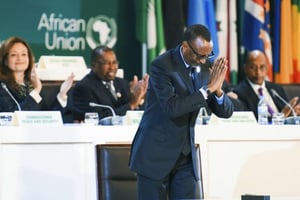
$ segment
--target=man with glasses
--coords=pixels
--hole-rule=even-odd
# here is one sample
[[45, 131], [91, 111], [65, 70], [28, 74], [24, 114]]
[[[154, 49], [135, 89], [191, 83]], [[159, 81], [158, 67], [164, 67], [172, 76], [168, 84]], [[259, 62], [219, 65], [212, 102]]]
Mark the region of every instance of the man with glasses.
[[[238, 96], [239, 100], [244, 103], [244, 109], [248, 111], [252, 111], [257, 118], [258, 116], [257, 107], [259, 100], [259, 90], [262, 90], [263, 95], [264, 95], [269, 107], [269, 122], [271, 122], [271, 114], [278, 112], [284, 112], [285, 117], [293, 115], [292, 111], [278, 98], [273, 96], [271, 91], [274, 90], [283, 98], [288, 102], [285, 92], [281, 86], [275, 83], [266, 80], [268, 68], [265, 54], [259, 50], [251, 50], [247, 54], [246, 62], [244, 66], [244, 70], [246, 78], [240, 81], [239, 84], [235, 87], [234, 91]], [[298, 116], [300, 113], [300, 105], [298, 102], [298, 97], [295, 97], [290, 100], [290, 104], [294, 109]]]
[[222, 85], [228, 68], [226, 59], [222, 57], [216, 59], [216, 60], [209, 69], [203, 70], [203, 66], [210, 57], [213, 56], [213, 45], [209, 30], [203, 25], [197, 24], [188, 27], [184, 34], [184, 39], [182, 43], [176, 47], [159, 56], [151, 63], [150, 72], [149, 85], [146, 97], [146, 104], [143, 116], [133, 141], [129, 165], [131, 169], [137, 173], [138, 181], [138, 199], [141, 200], [192, 199], [198, 199], [201, 197], [199, 189], [199, 163], [197, 163], [195, 146], [194, 141], [195, 135], [194, 131], [195, 123], [200, 108], [204, 107], [208, 108], [219, 117], [228, 118], [233, 114], [233, 105], [230, 99], [222, 90]]
[[92, 107], [88, 104], [91, 102], [112, 107], [117, 115], [125, 115], [127, 110], [134, 110], [139, 108], [143, 102], [148, 85], [148, 81], [149, 75], [145, 75], [142, 80], [138, 80], [136, 75], [130, 83], [126, 80], [115, 76], [116, 75], [119, 65], [115, 52], [110, 48], [106, 46], [99, 46], [92, 50], [91, 57], [91, 72], [88, 74], [74, 86], [73, 92], [70, 101], [71, 109], [74, 122], [82, 122], [84, 119], [84, 114], [87, 112], [98, 112], [100, 119], [112, 115], [111, 111], [108, 108]]

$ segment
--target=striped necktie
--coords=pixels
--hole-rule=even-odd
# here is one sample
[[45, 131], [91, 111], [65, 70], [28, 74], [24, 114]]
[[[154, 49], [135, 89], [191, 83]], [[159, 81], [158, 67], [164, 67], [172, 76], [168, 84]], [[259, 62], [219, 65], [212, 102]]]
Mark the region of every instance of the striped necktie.
[[105, 85], [106, 85], [107, 88], [110, 92], [114, 98], [116, 101], [117, 99], [117, 95], [115, 91], [113, 90], [112, 85], [112, 81], [107, 81]]

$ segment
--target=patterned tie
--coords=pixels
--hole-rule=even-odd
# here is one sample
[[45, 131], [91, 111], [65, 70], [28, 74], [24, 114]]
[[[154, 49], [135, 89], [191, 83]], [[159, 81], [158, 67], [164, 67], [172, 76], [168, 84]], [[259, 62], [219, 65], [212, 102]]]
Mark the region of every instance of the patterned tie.
[[[269, 104], [267, 105], [268, 107], [268, 111], [271, 115], [271, 117], [274, 113], [273, 109], [271, 108]], [[263, 88], [260, 87], [258, 90], [260, 96], [264, 96], [263, 92]]]
[[107, 88], [110, 92], [114, 98], [116, 100], [117, 100], [117, 96], [115, 92], [112, 87], [112, 81], [108, 81], [107, 83], [106, 81], [106, 86]]

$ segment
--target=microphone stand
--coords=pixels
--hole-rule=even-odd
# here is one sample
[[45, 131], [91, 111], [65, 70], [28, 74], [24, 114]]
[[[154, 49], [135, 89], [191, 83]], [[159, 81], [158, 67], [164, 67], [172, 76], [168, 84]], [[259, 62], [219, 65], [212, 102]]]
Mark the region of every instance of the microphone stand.
[[120, 116], [116, 115], [115, 112], [111, 106], [101, 104], [97, 104], [93, 102], [91, 102], [90, 101], [89, 106], [93, 107], [97, 107], [109, 109], [111, 111], [112, 115], [113, 116], [109, 116], [104, 118], [100, 120], [99, 119], [99, 124], [102, 125], [119, 125], [121, 124], [121, 120]]
[[8, 93], [8, 94], [15, 103], [17, 105], [18, 111], [21, 111], [21, 107], [19, 103], [18, 102], [11, 93], [8, 89], [6, 84], [2, 82], [1, 83], [2, 88]]
[[296, 124], [300, 124], [300, 119], [298, 119], [297, 114], [293, 108], [290, 103], [289, 103], [283, 98], [273, 89], [271, 89], [271, 91], [273, 95], [274, 96], [280, 99], [285, 105], [289, 107], [292, 112], [295, 125]]

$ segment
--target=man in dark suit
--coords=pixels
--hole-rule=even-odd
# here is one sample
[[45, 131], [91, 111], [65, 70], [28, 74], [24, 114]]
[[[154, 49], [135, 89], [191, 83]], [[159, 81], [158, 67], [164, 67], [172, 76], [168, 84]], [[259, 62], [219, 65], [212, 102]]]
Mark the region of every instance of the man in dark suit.
[[155, 59], [151, 65], [149, 82], [144, 113], [133, 141], [130, 159], [129, 166], [133, 171], [137, 172], [138, 178], [138, 199], [143, 200], [166, 200], [167, 196], [171, 199], [197, 199], [197, 183], [199, 176], [196, 160], [194, 138], [195, 137], [194, 130], [195, 123], [200, 107], [209, 107], [217, 116], [227, 118], [231, 116], [233, 112], [233, 104], [226, 94], [221, 90], [227, 69], [227, 60], [224, 58], [218, 58], [211, 68], [209, 72], [203, 74], [200, 69], [207, 59], [213, 55], [212, 48], [213, 46], [209, 30], [205, 26], [199, 25], [194, 25], [187, 28], [184, 35], [184, 41], [177, 47], [168, 51]]
[[[256, 119], [258, 115], [257, 111], [257, 107], [259, 100], [259, 93], [258, 89], [262, 88], [264, 95], [269, 107], [270, 107], [269, 111], [271, 111], [269, 114], [269, 123], [271, 120], [271, 116], [273, 112], [283, 112], [286, 117], [292, 114], [291, 110], [286, 106], [284, 102], [279, 99], [279, 98], [272, 95], [272, 89], [276, 91], [285, 101], [288, 101], [285, 92], [281, 86], [275, 83], [266, 80], [267, 74], [268, 69], [267, 68], [266, 56], [262, 51], [258, 50], [248, 51], [246, 62], [244, 68], [246, 78], [238, 83], [240, 84], [235, 87], [234, 91], [238, 96], [239, 99], [243, 102], [245, 110], [254, 112]], [[300, 105], [298, 102], [298, 97], [294, 97], [289, 102], [299, 116], [300, 113]]]
[[149, 75], [145, 75], [142, 80], [138, 80], [137, 76], [134, 76], [134, 78], [130, 83], [126, 80], [122, 78], [116, 77], [116, 75], [118, 68], [118, 61], [115, 52], [110, 48], [106, 46], [99, 46], [94, 49], [91, 54], [91, 71], [83, 79], [76, 83], [73, 89], [70, 104], [74, 122], [80, 122], [84, 120], [84, 114], [87, 112], [98, 112], [100, 119], [112, 115], [111, 111], [106, 108], [92, 107], [88, 104], [92, 102], [112, 107], [117, 115], [125, 115], [127, 110], [134, 110], [139, 108], [143, 101], [148, 85], [148, 81]]

